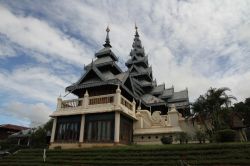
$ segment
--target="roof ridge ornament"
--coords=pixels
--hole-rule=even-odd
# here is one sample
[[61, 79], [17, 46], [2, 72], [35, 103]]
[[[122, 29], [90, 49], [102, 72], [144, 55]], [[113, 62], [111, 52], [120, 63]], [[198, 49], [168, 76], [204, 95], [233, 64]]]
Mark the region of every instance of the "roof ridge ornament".
[[109, 33], [110, 31], [109, 24], [106, 29], [107, 35], [106, 33], [106, 37], [105, 44], [102, 45], [106, 48], [107, 47], [111, 47], [109, 48], [113, 47], [110, 45]]

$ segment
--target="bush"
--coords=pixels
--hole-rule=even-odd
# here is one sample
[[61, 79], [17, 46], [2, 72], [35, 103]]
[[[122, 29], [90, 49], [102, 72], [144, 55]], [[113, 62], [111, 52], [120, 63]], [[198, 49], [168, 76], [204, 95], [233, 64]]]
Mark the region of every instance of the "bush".
[[177, 133], [176, 140], [177, 141], [181, 142], [179, 143], [181, 144], [186, 143], [187, 144], [190, 138], [190, 137], [187, 133], [183, 132], [182, 132], [178, 134]]
[[250, 128], [249, 127], [244, 131], [246, 132], [247, 140], [250, 140]]
[[165, 136], [161, 138], [161, 142], [164, 144], [172, 144], [173, 140], [172, 136], [165, 137]]
[[201, 131], [197, 131], [195, 135], [195, 137], [199, 142], [200, 143], [205, 143], [206, 135], [207, 134]]
[[61, 150], [63, 148], [61, 146], [57, 146], [53, 148], [56, 150]]
[[231, 142], [235, 141], [236, 133], [234, 130], [228, 129], [223, 129], [225, 130], [220, 130], [215, 133], [215, 138], [217, 142]]

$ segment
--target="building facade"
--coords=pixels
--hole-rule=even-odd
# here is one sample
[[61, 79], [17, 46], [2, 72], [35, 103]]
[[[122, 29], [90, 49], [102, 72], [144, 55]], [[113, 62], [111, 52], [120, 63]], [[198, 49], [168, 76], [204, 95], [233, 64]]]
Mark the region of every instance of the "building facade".
[[85, 72], [77, 82], [67, 87], [66, 91], [77, 96], [77, 99], [67, 100], [62, 100], [62, 98], [58, 98], [57, 105], [57, 110], [50, 116], [54, 119], [51, 137], [50, 148], [54, 148], [58, 146], [65, 148], [73, 148], [97, 146], [111, 146], [117, 144], [139, 144], [160, 143], [160, 137], [168, 135], [174, 135], [179, 132], [183, 131], [187, 128], [183, 117], [189, 115], [189, 102], [187, 89], [177, 92], [174, 91], [174, 87], [165, 88], [165, 84], [158, 85], [156, 80], [153, 79], [152, 68], [148, 63], [148, 58], [145, 54], [144, 47], [142, 46], [137, 27], [135, 27], [135, 35], [131, 50], [129, 54], [130, 58], [126, 63], [127, 71], [122, 71], [117, 64], [118, 58], [112, 51], [109, 36], [109, 28], [106, 29], [107, 33], [106, 40], [103, 48], [95, 54], [95, 59], [89, 64], [85, 66]]

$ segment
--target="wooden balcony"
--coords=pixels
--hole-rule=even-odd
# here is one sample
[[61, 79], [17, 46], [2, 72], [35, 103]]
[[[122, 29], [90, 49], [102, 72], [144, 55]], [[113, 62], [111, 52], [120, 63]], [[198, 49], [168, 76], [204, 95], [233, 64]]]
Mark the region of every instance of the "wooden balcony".
[[133, 118], [134, 119], [136, 119], [135, 112], [135, 107], [136, 103], [135, 102], [131, 102], [123, 96], [122, 97], [121, 92], [119, 89], [115, 94], [111, 94], [96, 96], [89, 97], [88, 93], [85, 93], [84, 97], [82, 98], [75, 99], [69, 100], [63, 100], [60, 98], [58, 98], [57, 106], [57, 110], [51, 115], [51, 117], [69, 115], [85, 114], [94, 113], [110, 112], [115, 111], [119, 111], [124, 114]]

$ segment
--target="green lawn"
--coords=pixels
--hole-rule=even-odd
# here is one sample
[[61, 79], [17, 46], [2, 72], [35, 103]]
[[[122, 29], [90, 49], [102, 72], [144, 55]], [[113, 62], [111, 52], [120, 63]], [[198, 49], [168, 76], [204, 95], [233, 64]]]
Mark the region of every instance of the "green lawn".
[[15, 155], [0, 160], [0, 165], [48, 165], [96, 165], [104, 166], [117, 165], [165, 165], [176, 165], [178, 161], [182, 159], [191, 165], [203, 165], [201, 166], [210, 165], [235, 165], [250, 165], [250, 143], [225, 143], [223, 144], [198, 144], [176, 145], [137, 145], [117, 147], [107, 148], [74, 149], [68, 150], [47, 150], [47, 156], [46, 163], [43, 163], [43, 149], [30, 149], [22, 150]]

